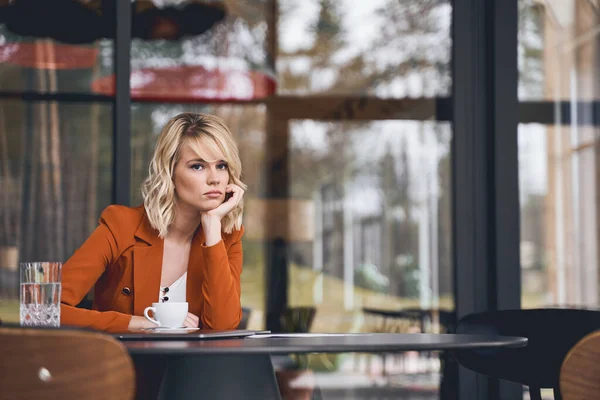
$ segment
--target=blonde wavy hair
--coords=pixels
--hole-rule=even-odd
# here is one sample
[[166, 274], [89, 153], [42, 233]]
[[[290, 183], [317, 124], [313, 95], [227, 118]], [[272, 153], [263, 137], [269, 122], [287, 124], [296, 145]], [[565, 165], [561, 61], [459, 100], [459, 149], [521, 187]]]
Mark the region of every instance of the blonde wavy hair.
[[[210, 148], [216, 154], [222, 154], [228, 165], [229, 177], [229, 182], [237, 185], [246, 190], [246, 186], [240, 179], [242, 168], [237, 145], [230, 131], [221, 119], [213, 115], [189, 113], [182, 113], [169, 120], [160, 133], [149, 168], [149, 174], [142, 184], [141, 189], [145, 209], [151, 226], [159, 232], [159, 237], [163, 238], [167, 235], [169, 227], [174, 221], [176, 213], [176, 195], [173, 178], [175, 166], [180, 159], [182, 147], [187, 144], [197, 153], [201, 155], [202, 149]], [[244, 204], [242, 198], [239, 204], [227, 215], [222, 220], [222, 232], [231, 233], [234, 229], [241, 230]]]

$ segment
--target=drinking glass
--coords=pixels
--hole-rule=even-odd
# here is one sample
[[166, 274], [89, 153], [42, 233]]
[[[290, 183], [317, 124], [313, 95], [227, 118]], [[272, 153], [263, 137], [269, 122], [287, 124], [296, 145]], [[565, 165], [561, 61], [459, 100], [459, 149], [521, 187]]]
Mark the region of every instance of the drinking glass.
[[20, 264], [20, 326], [60, 327], [60, 309], [62, 262], [25, 262]]

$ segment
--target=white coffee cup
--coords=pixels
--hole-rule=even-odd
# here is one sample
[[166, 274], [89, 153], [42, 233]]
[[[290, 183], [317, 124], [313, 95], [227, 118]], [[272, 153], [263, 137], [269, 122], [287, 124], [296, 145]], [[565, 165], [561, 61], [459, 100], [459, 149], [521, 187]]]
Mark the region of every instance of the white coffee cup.
[[[159, 327], [176, 328], [182, 327], [188, 312], [188, 302], [161, 302], [159, 303], [152, 303], [152, 307], [147, 307], [144, 311], [144, 315], [147, 320], [152, 322]], [[153, 318], [148, 315], [151, 310], [153, 314]]]

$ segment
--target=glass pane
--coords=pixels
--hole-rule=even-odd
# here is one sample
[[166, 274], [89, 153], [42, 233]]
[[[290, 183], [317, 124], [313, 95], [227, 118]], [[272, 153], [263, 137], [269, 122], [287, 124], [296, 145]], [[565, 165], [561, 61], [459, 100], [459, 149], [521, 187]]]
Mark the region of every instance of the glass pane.
[[292, 251], [298, 272], [291, 274], [290, 305], [318, 305], [321, 320], [315, 322], [315, 331], [346, 331], [353, 328], [349, 318], [363, 307], [379, 307], [397, 309], [408, 306], [426, 308], [436, 307], [453, 308], [451, 259], [450, 152], [451, 129], [449, 123], [410, 121], [343, 122], [328, 123], [304, 120], [291, 123], [290, 165], [291, 195], [294, 201], [291, 218], [311, 217], [313, 223], [293, 224], [292, 238], [299, 242]]
[[[444, 332], [454, 311], [451, 236], [451, 161], [450, 156], [451, 124], [442, 122], [416, 121], [323, 122], [299, 119], [290, 123], [290, 233], [289, 305], [292, 309], [311, 308], [317, 310], [309, 329], [313, 332]], [[377, 358], [374, 368], [394, 375], [390, 382], [399, 385], [408, 385], [411, 379], [436, 390], [439, 382], [440, 364], [437, 356], [416, 354], [409, 360], [391, 355], [384, 364]], [[341, 371], [347, 374], [357, 368], [363, 372], [370, 372], [357, 355], [329, 356], [330, 371]], [[385, 310], [398, 313], [397, 317], [384, 317], [379, 313]]]
[[[546, 72], [543, 60], [545, 51], [545, 29], [552, 31], [553, 21], [545, 21], [545, 8], [542, 3], [534, 0], [519, 0], [518, 35], [518, 54], [519, 82], [518, 91], [520, 100], [537, 100], [545, 98], [552, 98], [552, 96], [546, 94], [546, 90], [544, 82]], [[565, 3], [571, 3], [573, 0], [559, 0]], [[547, 22], [552, 25], [545, 27]]]
[[[19, 261], [66, 261], [96, 227], [100, 213], [111, 202], [112, 170], [112, 118], [110, 106], [98, 104], [80, 104], [49, 102], [28, 102], [2, 100], [0, 104], [0, 225], [0, 296], [3, 300], [0, 307], [0, 319], [7, 321], [18, 321], [17, 265]], [[7, 298], [14, 301], [14, 305]]]
[[[101, 2], [34, 2], [39, 8], [35, 9], [23, 1], [0, 2], [0, 15], [7, 18], [0, 18], [0, 91], [33, 91], [43, 93], [69, 92], [74, 93], [90, 93], [92, 81], [102, 75], [112, 71], [113, 58], [112, 39], [106, 37], [106, 32], [110, 32], [115, 19], [105, 16], [101, 7]], [[44, 15], [42, 24], [39, 15]], [[65, 15], [69, 22], [65, 24]]]
[[163, 105], [135, 104], [132, 110], [132, 192], [131, 197], [133, 205], [141, 204], [140, 186], [147, 173], [150, 160], [152, 156], [157, 137], [165, 123], [171, 118], [181, 112], [199, 112], [213, 114], [222, 118], [235, 136], [239, 147], [243, 170], [242, 181], [249, 186], [244, 198], [245, 202], [244, 224], [247, 228], [243, 238], [244, 260], [242, 279], [242, 306], [251, 309], [248, 329], [264, 329], [264, 319], [265, 291], [264, 285], [265, 263], [264, 244], [262, 234], [265, 222], [259, 218], [264, 193], [265, 155], [266, 140], [265, 127], [265, 106], [211, 105]]
[[548, 230], [548, 168], [549, 161], [547, 144], [548, 127], [538, 124], [520, 124], [519, 129], [519, 175], [521, 230], [521, 242], [522, 292], [522, 308], [529, 308], [543, 307], [548, 304], [556, 304], [555, 300], [551, 300], [552, 294], [549, 286], [551, 273], [548, 263], [550, 255], [549, 251], [555, 242]]
[[535, 124], [521, 124], [519, 131], [519, 156], [521, 221], [522, 307], [561, 306], [596, 307], [598, 303], [599, 288], [598, 281], [598, 255], [597, 168], [597, 145], [592, 141], [574, 140], [579, 131], [593, 128], [550, 126]]
[[[531, 0], [521, 0], [519, 45], [520, 65], [520, 99], [525, 100], [543, 100], [537, 104], [524, 103], [522, 107], [531, 110], [526, 120], [535, 122], [537, 117], [544, 120], [539, 123], [520, 124], [519, 141], [521, 224], [522, 301], [524, 307], [555, 306], [597, 307], [599, 298], [598, 264], [599, 215], [598, 211], [599, 169], [598, 123], [594, 105], [600, 97], [597, 75], [600, 67], [598, 55], [598, 34], [600, 9], [598, 3], [585, 0], [566, 0], [539, 2]], [[562, 102], [562, 107], [558, 107], [557, 101]]]
[[349, 0], [338, 1], [326, 0], [287, 0], [279, 2], [277, 69], [278, 79], [278, 94], [340, 94], [373, 95], [386, 98], [449, 96], [451, 88], [450, 64], [451, 54], [451, 1], [397, 0], [359, 1]]
[[519, 68], [519, 99], [524, 100], [588, 100], [597, 98], [597, 52], [599, 17], [600, 10], [598, 2], [586, 0], [554, 0], [542, 2], [534, 0], [519, 0], [519, 42], [518, 46]]

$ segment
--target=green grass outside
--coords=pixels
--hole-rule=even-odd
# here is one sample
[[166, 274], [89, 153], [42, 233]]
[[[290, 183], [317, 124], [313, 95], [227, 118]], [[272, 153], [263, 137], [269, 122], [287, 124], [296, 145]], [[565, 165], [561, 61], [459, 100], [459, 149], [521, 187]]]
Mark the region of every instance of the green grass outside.
[[14, 323], [19, 323], [19, 301], [12, 299], [0, 299], [0, 318], [3, 322]]

